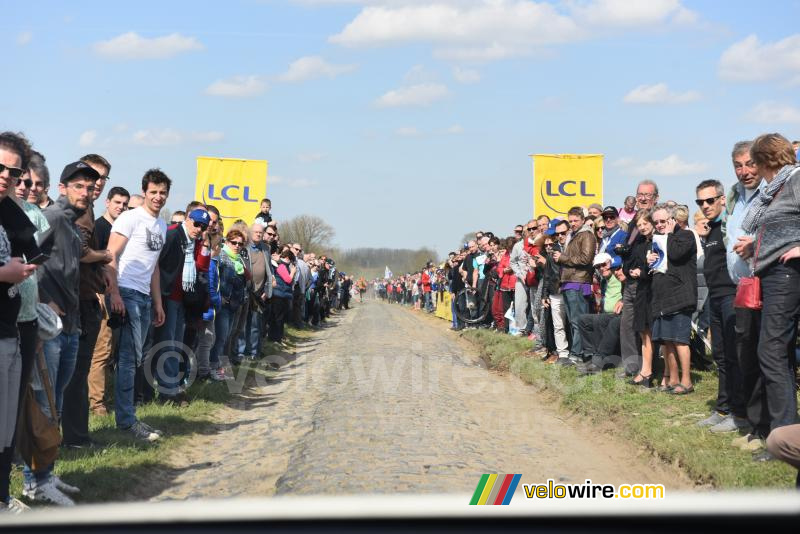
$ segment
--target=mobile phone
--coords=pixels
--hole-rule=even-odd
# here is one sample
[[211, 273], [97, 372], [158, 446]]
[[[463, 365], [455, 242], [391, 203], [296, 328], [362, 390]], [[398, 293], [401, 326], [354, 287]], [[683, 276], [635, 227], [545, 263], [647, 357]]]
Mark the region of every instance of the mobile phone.
[[27, 264], [32, 265], [41, 265], [50, 258], [49, 257], [49, 256], [43, 253], [39, 254], [33, 258], [27, 261]]

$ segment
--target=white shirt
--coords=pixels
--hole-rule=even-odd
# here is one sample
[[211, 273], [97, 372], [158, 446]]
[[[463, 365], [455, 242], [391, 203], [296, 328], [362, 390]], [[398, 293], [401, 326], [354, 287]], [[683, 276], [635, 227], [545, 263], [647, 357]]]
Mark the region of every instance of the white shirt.
[[157, 264], [160, 252], [164, 244], [167, 227], [166, 222], [149, 214], [142, 206], [133, 210], [123, 212], [113, 223], [111, 231], [122, 235], [128, 238], [128, 242], [119, 259], [119, 271], [118, 286], [135, 290], [147, 295], [150, 295], [150, 284], [152, 274]]

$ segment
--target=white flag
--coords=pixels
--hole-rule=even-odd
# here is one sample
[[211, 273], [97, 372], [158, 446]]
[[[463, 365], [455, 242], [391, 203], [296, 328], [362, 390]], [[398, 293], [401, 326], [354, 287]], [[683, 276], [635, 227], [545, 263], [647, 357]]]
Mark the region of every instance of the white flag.
[[385, 278], [388, 279], [392, 278], [393, 274], [387, 265], [385, 268]]

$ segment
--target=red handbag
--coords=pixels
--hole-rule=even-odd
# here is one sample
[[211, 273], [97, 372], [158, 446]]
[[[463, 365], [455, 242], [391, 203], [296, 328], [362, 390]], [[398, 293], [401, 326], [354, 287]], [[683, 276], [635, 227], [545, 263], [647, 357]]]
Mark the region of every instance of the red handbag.
[[763, 229], [759, 237], [755, 253], [753, 257], [753, 266], [750, 277], [740, 277], [734, 302], [734, 307], [755, 310], [762, 310], [762, 294], [760, 280], [754, 273], [763, 233]]

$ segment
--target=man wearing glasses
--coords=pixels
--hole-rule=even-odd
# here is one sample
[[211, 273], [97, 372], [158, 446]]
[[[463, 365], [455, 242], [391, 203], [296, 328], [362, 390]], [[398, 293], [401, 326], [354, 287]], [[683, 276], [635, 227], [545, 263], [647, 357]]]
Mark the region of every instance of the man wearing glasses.
[[88, 377], [102, 318], [102, 312], [97, 295], [106, 293], [106, 272], [105, 267], [112, 259], [105, 247], [100, 245], [95, 230], [95, 221], [93, 204], [102, 194], [107, 181], [111, 166], [105, 158], [97, 154], [89, 154], [79, 159], [83, 163], [89, 165], [98, 175], [94, 183], [94, 187], [85, 212], [76, 222], [81, 239], [79, 305], [80, 311], [80, 335], [75, 369], [71, 380], [64, 393], [64, 406], [62, 424], [64, 445], [75, 447], [91, 446], [92, 442], [89, 436], [89, 422]]
[[[189, 358], [187, 353], [178, 343], [183, 342], [186, 323], [195, 324], [200, 320], [208, 293], [207, 278], [198, 276], [198, 273], [208, 273], [211, 256], [210, 249], [203, 245], [202, 235], [210, 225], [210, 214], [204, 209], [197, 208], [192, 210], [183, 222], [169, 227], [159, 256], [158, 267], [162, 300], [164, 304], [165, 318], [164, 324], [157, 328], [154, 333], [155, 344], [165, 343], [165, 347], [154, 355], [154, 367], [158, 384], [158, 390], [165, 402], [172, 402], [177, 405], [184, 405], [188, 404], [184, 396], [179, 396], [180, 372], [179, 358]], [[187, 294], [201, 305], [189, 309], [184, 305]], [[189, 366], [184, 364], [184, 369], [188, 371]]]
[[[79, 295], [80, 275], [80, 261], [82, 254], [82, 241], [76, 222], [88, 209], [99, 173], [88, 164], [79, 161], [67, 165], [62, 172], [59, 185], [60, 198], [43, 212], [50, 228], [42, 234], [40, 243], [43, 251], [48, 251], [49, 259], [41, 266], [39, 274], [39, 300], [48, 305], [62, 318], [63, 330], [57, 337], [44, 342], [43, 348], [49, 379], [54, 394], [57, 420], [61, 418], [65, 390], [71, 379], [76, 365], [81, 324]], [[28, 466], [23, 469], [24, 485], [23, 495], [35, 501], [48, 501], [48, 486], [54, 484], [59, 491], [76, 492], [77, 488], [64, 484], [53, 475], [53, 465], [34, 471]], [[34, 371], [34, 386], [38, 403], [49, 413], [49, 403], [38, 372]]]
[[748, 428], [745, 404], [742, 387], [742, 379], [736, 351], [736, 314], [733, 304], [737, 285], [732, 281], [727, 268], [726, 246], [724, 242], [723, 228], [725, 224], [723, 212], [726, 201], [723, 184], [716, 180], [705, 180], [696, 187], [696, 203], [706, 218], [710, 229], [704, 245], [704, 274], [709, 293], [710, 326], [712, 341], [712, 353], [716, 364], [719, 379], [717, 401], [714, 413], [700, 423], [714, 433], [729, 432]]
[[536, 285], [528, 286], [526, 282], [530, 269], [528, 261], [539, 250], [533, 245], [538, 229], [536, 219], [532, 219], [525, 225], [522, 239], [513, 246], [510, 255], [509, 265], [516, 277], [514, 299], [515, 323], [519, 329], [519, 336], [527, 335], [527, 313], [529, 302], [529, 289], [531, 294], [530, 301], [535, 297]]

